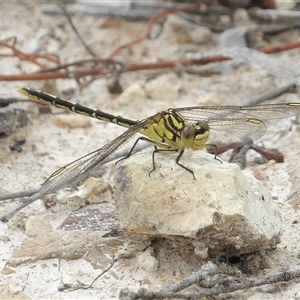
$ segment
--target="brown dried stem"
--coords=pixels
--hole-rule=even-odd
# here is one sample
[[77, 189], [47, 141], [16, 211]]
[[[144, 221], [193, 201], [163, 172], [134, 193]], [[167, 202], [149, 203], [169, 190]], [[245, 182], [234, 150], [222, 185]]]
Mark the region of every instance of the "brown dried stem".
[[39, 58], [47, 60], [54, 63], [58, 65], [60, 64], [60, 62], [59, 58], [53, 55], [49, 54], [31, 53], [27, 53], [23, 52], [15, 47], [16, 42], [16, 38], [13, 38], [13, 42], [11, 46], [8, 42], [0, 42], [0, 47], [7, 48], [11, 50], [13, 54], [1, 54], [0, 56], [3, 57], [17, 57], [23, 60], [29, 61], [36, 65], [42, 69], [46, 69], [47, 67], [48, 66], [42, 64], [37, 61]]

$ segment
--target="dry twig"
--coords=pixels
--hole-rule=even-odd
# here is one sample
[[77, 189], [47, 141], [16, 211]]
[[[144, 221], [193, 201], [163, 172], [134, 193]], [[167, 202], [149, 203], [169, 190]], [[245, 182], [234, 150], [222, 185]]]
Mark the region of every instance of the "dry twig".
[[112, 259], [108, 267], [101, 272], [100, 274], [95, 277], [89, 285], [79, 285], [65, 284], [59, 287], [58, 290], [61, 291], [67, 290], [69, 291], [73, 291], [81, 289], [85, 289], [84, 290], [92, 288], [95, 282], [112, 268], [115, 264], [117, 262], [121, 259], [129, 259], [134, 257], [133, 254], [129, 253], [128, 254], [124, 254], [120, 255], [116, 258]]
[[[174, 289], [175, 291], [170, 290], [167, 288], [157, 292], [152, 292], [145, 289], [141, 289], [137, 292], [132, 292], [127, 289], [121, 290], [120, 294], [120, 298], [129, 300], [138, 299], [162, 299], [166, 298], [187, 299], [198, 299], [202, 297], [209, 297], [221, 294], [228, 293], [240, 290], [243, 290], [264, 285], [277, 283], [282, 282], [289, 282], [296, 278], [300, 278], [300, 268], [298, 270], [286, 272], [281, 273], [264, 278], [253, 280], [249, 280], [244, 282], [228, 280], [223, 281], [223, 283], [211, 288], [209, 288], [199, 292], [176, 292], [183, 289]], [[211, 263], [211, 272], [206, 275], [216, 274], [214, 269], [218, 267]], [[195, 274], [203, 272], [202, 269]], [[191, 284], [197, 282], [192, 280]], [[193, 274], [191, 277], [197, 276]]]

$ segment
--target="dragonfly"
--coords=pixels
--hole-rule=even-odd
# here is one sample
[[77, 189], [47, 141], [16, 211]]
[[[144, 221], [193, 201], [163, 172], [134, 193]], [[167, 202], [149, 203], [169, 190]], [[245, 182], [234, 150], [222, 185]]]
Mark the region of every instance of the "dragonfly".
[[64, 110], [91, 117], [127, 128], [125, 132], [102, 147], [56, 170], [41, 186], [39, 193], [43, 195], [54, 193], [63, 188], [68, 187], [77, 182], [87, 179], [92, 170], [98, 166], [106, 159], [138, 133], [143, 134], [136, 141], [126, 157], [130, 156], [137, 143], [141, 140], [149, 142], [155, 146], [152, 156], [153, 168], [149, 174], [155, 169], [154, 154], [161, 151], [170, 151], [179, 153], [175, 160], [178, 165], [192, 174], [195, 180], [194, 172], [187, 167], [180, 163], [180, 159], [186, 149], [199, 150], [215, 147], [215, 159], [217, 155], [217, 145], [221, 143], [233, 145], [238, 147], [250, 141], [254, 141], [264, 135], [266, 131], [265, 120], [278, 119], [300, 115], [300, 103], [288, 103], [247, 106], [196, 106], [177, 108], [170, 108], [143, 119], [137, 120], [114, 115], [67, 100], [33, 88], [22, 87], [17, 90], [29, 99], [42, 104], [52, 105]]

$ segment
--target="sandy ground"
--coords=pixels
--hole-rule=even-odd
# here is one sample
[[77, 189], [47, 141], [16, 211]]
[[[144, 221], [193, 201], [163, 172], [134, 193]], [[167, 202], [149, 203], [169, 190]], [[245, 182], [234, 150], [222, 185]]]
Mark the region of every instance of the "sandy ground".
[[[20, 263], [12, 264], [16, 259], [16, 249], [26, 249], [26, 242], [29, 238], [24, 229], [30, 215], [37, 215], [48, 221], [56, 229], [71, 211], [61, 206], [53, 210], [46, 210], [41, 201], [37, 201], [7, 223], [0, 223], [0, 267], [2, 274], [0, 278], [0, 298], [7, 299], [116, 299], [120, 289], [126, 287], [134, 289], [151, 282], [150, 287], [159, 288], [162, 283], [132, 261], [125, 263], [118, 263], [90, 290], [58, 291], [58, 287], [65, 283], [78, 281], [87, 284], [109, 265], [108, 252], [104, 250], [103, 266], [95, 268], [91, 262], [83, 258], [71, 259], [27, 259], [25, 251]], [[0, 194], [30, 189], [38, 186], [57, 168], [100, 147], [123, 132], [122, 128], [94, 120], [90, 121], [90, 127], [71, 129], [56, 125], [51, 114], [39, 115], [36, 104], [28, 102], [11, 105], [29, 111], [29, 121], [27, 126], [1, 137], [0, 148]], [[51, 82], [52, 92], [62, 95], [73, 89], [78, 93], [72, 99], [87, 105], [117, 114], [139, 119], [169, 107], [215, 104], [224, 105], [238, 105], [253, 97], [280, 85], [282, 81], [257, 66], [245, 65], [227, 75], [214, 75], [206, 77], [184, 71], [181, 67], [176, 71], [180, 77], [181, 88], [177, 96], [172, 99], [130, 98], [113, 96], [107, 90], [107, 78], [99, 78], [80, 91], [74, 80], [59, 80]], [[282, 241], [275, 253], [270, 254], [268, 267], [260, 270], [254, 277], [260, 277], [298, 268], [300, 251], [299, 240], [299, 217], [297, 192], [289, 202], [287, 198], [299, 189], [299, 126], [290, 119], [269, 124], [270, 132], [263, 139], [265, 145], [279, 148], [285, 154], [285, 162], [280, 164], [270, 163], [258, 165], [255, 161], [257, 154], [250, 153], [246, 171], [262, 173], [263, 182], [270, 191], [282, 214], [283, 226]], [[1, 32], [1, 40], [14, 36], [17, 38], [17, 45], [25, 52], [46, 52], [58, 55], [62, 62], [66, 62], [88, 57], [64, 17], [44, 15], [40, 10], [40, 6], [32, 3], [0, 3]], [[74, 22], [86, 41], [100, 57], [104, 57], [119, 45], [141, 35], [146, 26], [144, 22], [131, 23], [121, 19], [99, 18], [77, 14], [74, 18]], [[157, 39], [147, 40], [131, 49], [123, 51], [118, 57], [123, 62], [153, 61], [181, 57], [187, 52], [205, 51], [213, 48], [218, 35], [211, 33], [211, 41], [202, 45], [197, 45], [190, 43], [178, 44], [171, 35], [164, 34]], [[237, 295], [241, 299], [299, 299], [299, 286], [298, 281], [266, 289], [248, 291]], [[164, 73], [172, 73], [172, 70], [158, 70], [122, 74], [121, 83], [125, 88], [138, 81], [144, 83]], [[1, 73], [10, 74], [37, 70], [27, 62], [21, 62], [16, 58], [1, 58]], [[18, 96], [16, 88], [22, 85], [45, 89], [44, 82], [17, 82], [1, 82], [1, 97]], [[295, 30], [272, 38], [272, 44], [299, 39]], [[26, 141], [20, 153], [11, 151], [8, 146], [19, 136], [24, 136]], [[299, 50], [293, 50], [275, 56], [299, 64]], [[277, 98], [275, 103], [286, 102], [300, 102], [296, 91]], [[114, 164], [105, 167], [107, 181], [112, 184]], [[16, 205], [12, 202], [1, 203], [1, 214]], [[181, 267], [175, 263], [173, 267], [178, 273]], [[111, 247], [115, 251], [121, 245], [117, 244]], [[165, 281], [170, 283], [172, 277]], [[47, 231], [40, 229], [47, 235]]]

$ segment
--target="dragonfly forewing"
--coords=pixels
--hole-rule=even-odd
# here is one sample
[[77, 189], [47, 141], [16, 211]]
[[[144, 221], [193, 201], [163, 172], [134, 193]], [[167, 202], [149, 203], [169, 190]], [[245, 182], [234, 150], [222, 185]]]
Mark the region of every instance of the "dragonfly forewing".
[[215, 144], [224, 143], [235, 144], [239, 146], [248, 142], [253, 141], [263, 136], [266, 131], [266, 127], [263, 121], [259, 119], [253, 118], [244, 119], [235, 119], [215, 120], [207, 121], [210, 128], [210, 135], [208, 140], [208, 144]]
[[65, 187], [68, 187], [80, 181], [87, 179], [89, 175], [94, 168], [99, 165], [108, 157], [127, 142], [138, 132], [145, 126], [152, 122], [155, 118], [161, 115], [161, 113], [158, 113], [132, 126], [122, 134], [101, 148], [86, 155], [62, 167], [57, 170], [45, 181], [40, 190], [39, 193], [44, 195], [48, 194], [53, 193]]
[[196, 122], [200, 120], [205, 121], [213, 120], [232, 119], [242, 119], [255, 118], [260, 119], [264, 121], [274, 119], [278, 119], [295, 116], [300, 114], [300, 103], [283, 103], [279, 104], [274, 104], [251, 106], [245, 106], [241, 107], [237, 106], [206, 106], [176, 108], [175, 111], [180, 113], [185, 119], [192, 122]]

